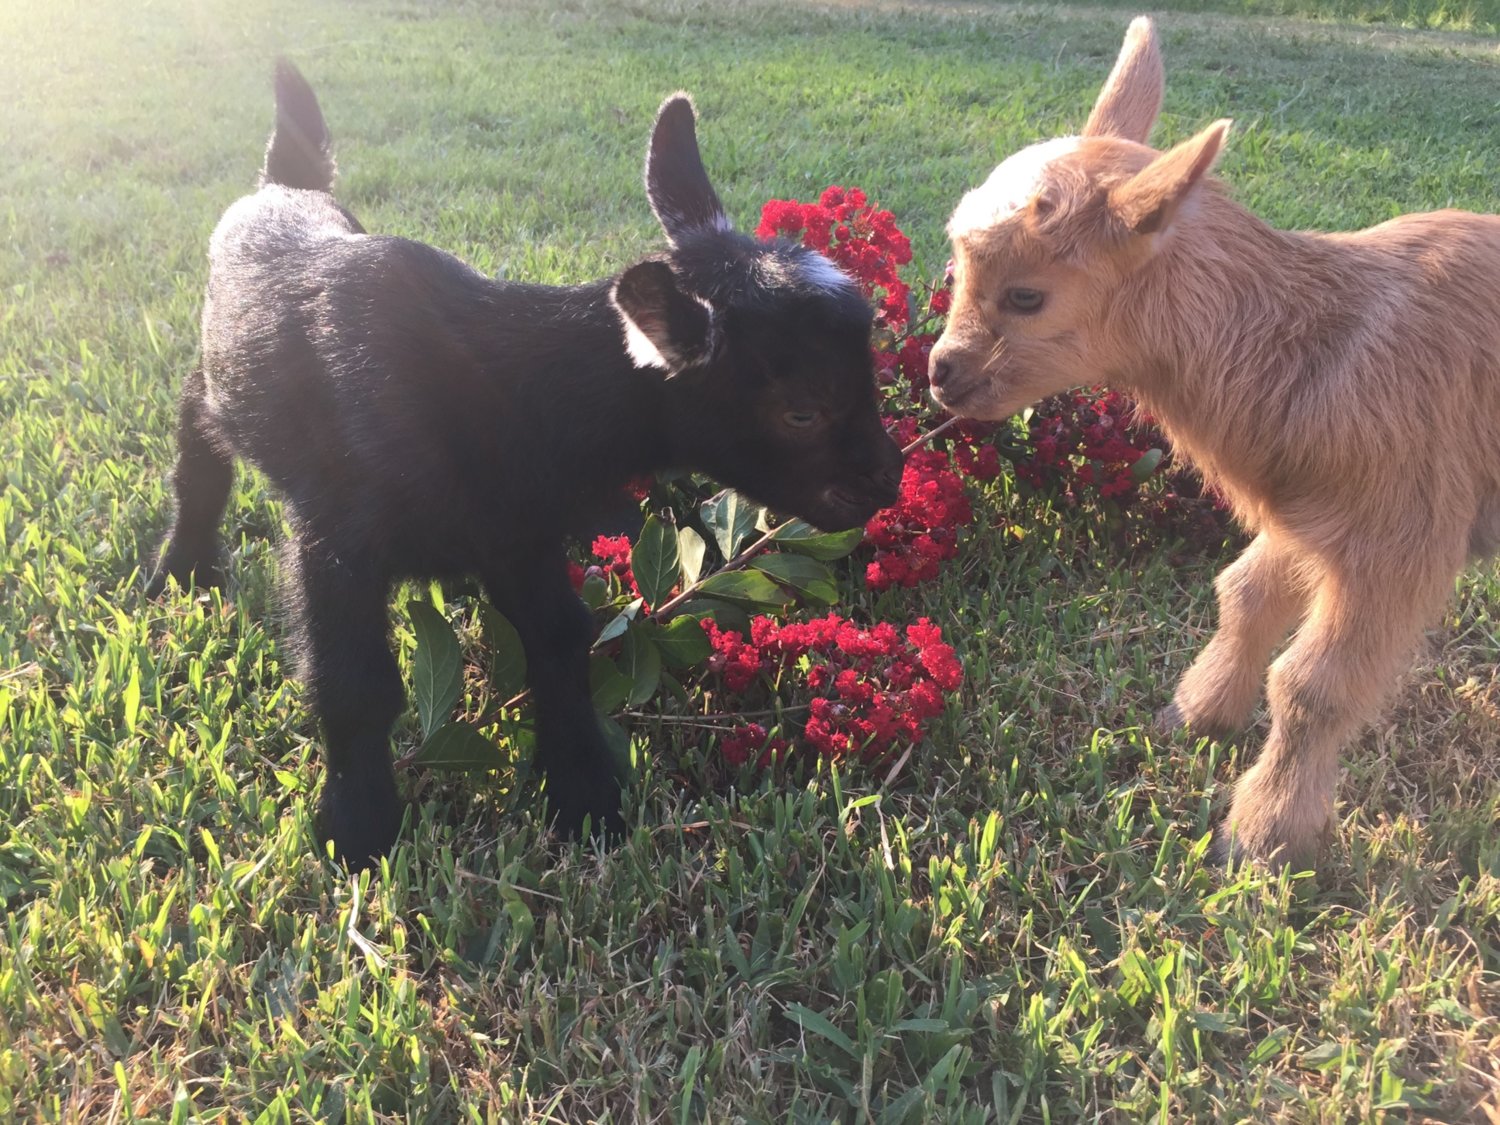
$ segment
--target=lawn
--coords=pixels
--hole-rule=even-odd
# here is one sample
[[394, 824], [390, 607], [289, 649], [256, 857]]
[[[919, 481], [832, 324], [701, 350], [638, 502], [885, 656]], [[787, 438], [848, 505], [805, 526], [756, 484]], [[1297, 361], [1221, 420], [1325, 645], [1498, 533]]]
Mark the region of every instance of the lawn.
[[[321, 768], [305, 698], [287, 678], [274, 597], [280, 506], [253, 475], [240, 474], [226, 523], [234, 553], [229, 593], [144, 600], [142, 569], [166, 523], [175, 389], [194, 361], [208, 235], [223, 208], [253, 182], [270, 119], [270, 59], [291, 54], [318, 90], [341, 156], [340, 195], [369, 228], [424, 238], [506, 277], [567, 282], [609, 274], [660, 242], [638, 179], [651, 112], [673, 88], [696, 94], [705, 163], [739, 225], [752, 227], [762, 201], [856, 183], [893, 211], [914, 242], [916, 274], [941, 274], [947, 211], [1006, 152], [1080, 125], [1120, 42], [1127, 10], [1033, 5], [572, 0], [560, 5], [300, 0], [121, 5], [86, 1], [0, 7], [0, 153], [0, 896], [0, 1118], [27, 1120], [1063, 1121], [1081, 1119], [1497, 1120], [1500, 1090], [1500, 569], [1471, 569], [1396, 704], [1346, 758], [1336, 839], [1318, 874], [1222, 873], [1205, 854], [1213, 815], [1264, 729], [1233, 745], [1156, 736], [1149, 719], [1211, 629], [1210, 581], [1223, 553], [1123, 549], [1107, 521], [994, 485], [941, 583], [873, 596], [849, 576], [845, 612], [902, 622], [929, 615], [957, 646], [968, 673], [961, 698], [893, 779], [856, 767], [773, 774], [714, 791], [710, 747], [668, 707], [631, 722], [641, 772], [621, 847], [557, 844], [512, 793], [512, 775], [409, 777], [414, 822], [385, 869], [353, 879], [315, 852], [309, 818]], [[1207, 13], [1160, 15], [1169, 86], [1158, 144], [1227, 114], [1238, 120], [1222, 170], [1238, 198], [1281, 226], [1353, 227], [1436, 206], [1494, 209], [1500, 176], [1500, 55], [1493, 40], [1397, 25], [1493, 27], [1492, 6], [1295, 4], [1319, 20]], [[398, 615], [403, 668], [411, 669], [412, 628]], [[397, 753], [419, 738], [411, 715], [397, 729]]]

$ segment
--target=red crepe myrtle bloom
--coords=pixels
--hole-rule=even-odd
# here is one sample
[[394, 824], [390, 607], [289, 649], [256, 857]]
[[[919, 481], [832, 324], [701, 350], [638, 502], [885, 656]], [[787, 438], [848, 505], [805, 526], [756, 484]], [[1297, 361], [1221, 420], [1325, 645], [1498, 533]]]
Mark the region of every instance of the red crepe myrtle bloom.
[[876, 547], [875, 556], [866, 569], [866, 583], [873, 590], [883, 590], [895, 585], [911, 587], [937, 576], [940, 564], [957, 554], [958, 529], [972, 522], [972, 507], [959, 477], [950, 468], [949, 455], [942, 450], [918, 449], [908, 456], [896, 505], [877, 513], [866, 525], [866, 541]]
[[910, 242], [895, 224], [893, 213], [870, 204], [864, 192], [858, 188], [827, 187], [815, 205], [788, 200], [772, 200], [764, 205], [756, 234], [760, 238], [785, 237], [801, 240], [804, 245], [825, 254], [855, 280], [867, 297], [876, 304], [878, 321], [890, 327], [901, 328], [909, 318], [909, 289], [899, 276], [899, 268], [911, 261]]
[[[765, 615], [752, 619], [749, 638], [706, 619], [702, 624], [713, 650], [709, 665], [728, 691], [742, 696], [755, 684], [784, 691], [800, 676], [807, 691], [817, 693], [809, 702], [798, 745], [806, 751], [835, 759], [854, 755], [867, 762], [885, 758], [895, 746], [917, 742], [926, 723], [942, 712], [944, 693], [956, 691], [962, 682], [962, 668], [953, 649], [942, 640], [940, 629], [924, 618], [903, 630], [883, 621], [866, 628], [831, 613], [808, 622], [779, 623]], [[737, 727], [720, 745], [731, 764], [743, 764], [758, 750], [761, 765], [787, 748], [785, 741], [769, 740], [759, 724]]]

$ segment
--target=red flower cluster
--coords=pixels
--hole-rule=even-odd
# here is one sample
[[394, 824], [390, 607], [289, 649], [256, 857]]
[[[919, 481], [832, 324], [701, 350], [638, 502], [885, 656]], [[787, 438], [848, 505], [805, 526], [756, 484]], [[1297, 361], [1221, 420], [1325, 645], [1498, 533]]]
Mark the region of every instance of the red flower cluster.
[[957, 555], [958, 529], [972, 522], [972, 508], [959, 476], [951, 470], [948, 452], [931, 448], [915, 450], [907, 457], [896, 505], [878, 512], [866, 525], [866, 541], [875, 547], [875, 556], [866, 569], [866, 585], [877, 591], [896, 586], [910, 587], [937, 577], [940, 563]]
[[784, 756], [790, 745], [785, 738], [769, 738], [766, 730], [759, 722], [736, 726], [719, 744], [720, 753], [731, 766], [738, 768], [754, 757], [761, 769]]
[[[926, 403], [930, 354], [938, 335], [925, 329], [951, 305], [951, 272], [928, 295], [927, 312], [911, 320], [911, 291], [899, 278], [898, 267], [911, 261], [910, 244], [888, 211], [877, 210], [859, 188], [827, 188], [816, 204], [776, 199], [764, 205], [758, 237], [800, 237], [804, 245], [827, 255], [857, 279], [872, 301], [882, 291], [878, 304], [881, 323], [889, 329], [872, 356], [878, 383], [895, 389], [904, 378], [906, 397], [911, 405]], [[979, 480], [993, 480], [1002, 472], [998, 449], [978, 441], [981, 429], [955, 435], [953, 455], [934, 449], [909, 455], [897, 505], [877, 514], [866, 526], [866, 540], [876, 552], [866, 571], [867, 584], [875, 590], [914, 585], [937, 576], [940, 564], [957, 554], [958, 529], [972, 521], [972, 510], [957, 471]], [[887, 408], [896, 411], [891, 433], [904, 446], [917, 438], [920, 424], [894, 392], [887, 400]]]
[[[1166, 528], [1209, 549], [1221, 544], [1230, 532], [1230, 513], [1220, 497], [1204, 491], [1196, 477], [1172, 466], [1166, 438], [1132, 400], [1115, 391], [1098, 388], [1053, 397], [1040, 404], [1029, 421], [1028, 443], [1031, 453], [1015, 459], [1015, 473], [1021, 480], [1059, 495], [1072, 507], [1086, 500], [1088, 490], [1144, 517], [1146, 522], [1136, 530], [1152, 534]], [[1158, 450], [1155, 465], [1143, 466], [1140, 459]]]
[[860, 189], [829, 186], [815, 205], [789, 200], [771, 200], [764, 205], [756, 236], [765, 239], [781, 236], [801, 240], [804, 245], [824, 254], [851, 275], [859, 284], [866, 296], [877, 303], [877, 315], [888, 327], [901, 328], [909, 320], [909, 289], [899, 276], [899, 267], [912, 261], [909, 239], [897, 228], [891, 211], [877, 209]]
[[900, 375], [907, 380], [909, 398], [915, 404], [925, 402], [929, 384], [928, 372], [931, 351], [938, 337], [930, 333], [915, 333], [905, 338], [896, 354], [896, 365]]
[[628, 535], [608, 536], [600, 535], [592, 542], [591, 551], [593, 555], [604, 562], [605, 566], [600, 569], [613, 575], [632, 588], [636, 590], [634, 576], [631, 568], [632, 546]]
[[1002, 471], [999, 450], [992, 444], [975, 440], [955, 442], [953, 453], [954, 463], [963, 475], [982, 481], [991, 481], [997, 479]]
[[[973, 521], [973, 510], [959, 475], [986, 482], [998, 478], [1003, 470], [999, 450], [986, 439], [994, 428], [991, 424], [963, 422], [950, 436], [951, 452], [933, 448], [914, 450], [907, 458], [897, 504], [876, 514], [867, 524], [865, 542], [877, 548], [875, 556], [866, 569], [866, 585], [877, 592], [895, 586], [911, 587], [937, 577], [940, 563], [956, 555], [959, 530]], [[897, 418], [888, 428], [893, 438], [904, 447], [920, 436], [918, 419], [908, 416]]]
[[[887, 622], [866, 629], [831, 613], [809, 622], [780, 624], [762, 615], [752, 619], [750, 639], [706, 619], [702, 623], [713, 649], [708, 665], [736, 695], [758, 682], [782, 688], [788, 676], [804, 673], [806, 686], [815, 693], [801, 734], [807, 750], [835, 759], [853, 755], [866, 762], [882, 760], [897, 743], [914, 743], [920, 736], [923, 724], [943, 712], [943, 693], [956, 691], [964, 674], [952, 647], [943, 641], [940, 628], [923, 617], [903, 632]], [[789, 748], [785, 739], [769, 739], [761, 724], [741, 724], [721, 742], [721, 750], [734, 766], [754, 758], [764, 766]]]
[[1165, 448], [1165, 440], [1152, 426], [1134, 422], [1135, 403], [1116, 391], [1097, 389], [1056, 396], [1040, 404], [1029, 421], [1029, 440], [1033, 455], [1016, 463], [1016, 474], [1036, 487], [1055, 489], [1074, 498], [1075, 482], [1095, 487], [1104, 498], [1122, 498], [1135, 495], [1139, 483], [1133, 473], [1136, 462], [1150, 450]]

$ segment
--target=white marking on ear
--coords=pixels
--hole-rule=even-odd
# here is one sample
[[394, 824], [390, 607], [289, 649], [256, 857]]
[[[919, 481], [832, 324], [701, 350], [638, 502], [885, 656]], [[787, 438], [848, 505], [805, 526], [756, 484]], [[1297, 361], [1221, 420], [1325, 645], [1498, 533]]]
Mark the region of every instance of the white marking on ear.
[[663, 354], [627, 313], [617, 307], [624, 329], [626, 350], [632, 360], [638, 368], [657, 368], [670, 371], [670, 365]]
[[963, 197], [949, 222], [948, 233], [953, 238], [989, 228], [1013, 216], [1025, 208], [1042, 185], [1048, 167], [1056, 160], [1078, 149], [1081, 138], [1069, 136], [1035, 144], [1010, 156], [997, 167], [983, 185], [970, 191]]
[[693, 294], [693, 298], [707, 311], [707, 321], [703, 351], [704, 357], [711, 357], [717, 349], [718, 339], [720, 329], [719, 316], [715, 308], [706, 298]]
[[611, 293], [611, 304], [619, 317], [625, 334], [625, 348], [633, 363], [640, 369], [655, 368], [667, 372], [669, 378], [693, 363], [703, 361], [712, 356], [716, 348], [719, 329], [718, 317], [711, 303], [697, 294], [686, 294], [705, 310], [704, 337], [701, 342], [694, 342], [685, 350], [681, 342], [664, 338], [658, 344]]

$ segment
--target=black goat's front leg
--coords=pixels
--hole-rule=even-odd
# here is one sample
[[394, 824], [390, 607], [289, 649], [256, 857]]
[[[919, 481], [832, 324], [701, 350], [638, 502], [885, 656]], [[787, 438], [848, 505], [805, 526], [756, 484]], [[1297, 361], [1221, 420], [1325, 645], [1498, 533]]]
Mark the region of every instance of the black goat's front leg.
[[560, 548], [547, 548], [523, 560], [515, 558], [483, 576], [491, 600], [514, 625], [525, 649], [528, 681], [533, 701], [536, 733], [535, 766], [545, 780], [550, 813], [558, 830], [569, 837], [580, 836], [587, 817], [594, 833], [622, 834], [621, 789], [624, 779], [596, 718], [589, 683], [589, 649], [595, 635], [591, 616], [567, 579], [566, 560]]
[[401, 825], [404, 805], [397, 792], [389, 746], [390, 729], [404, 706], [402, 679], [389, 645], [387, 613], [388, 579], [363, 567], [357, 558], [343, 558], [325, 547], [294, 539], [287, 552], [301, 672], [322, 727], [326, 773], [318, 811], [318, 839], [333, 841], [336, 858], [356, 868], [375, 863], [394, 844]]

